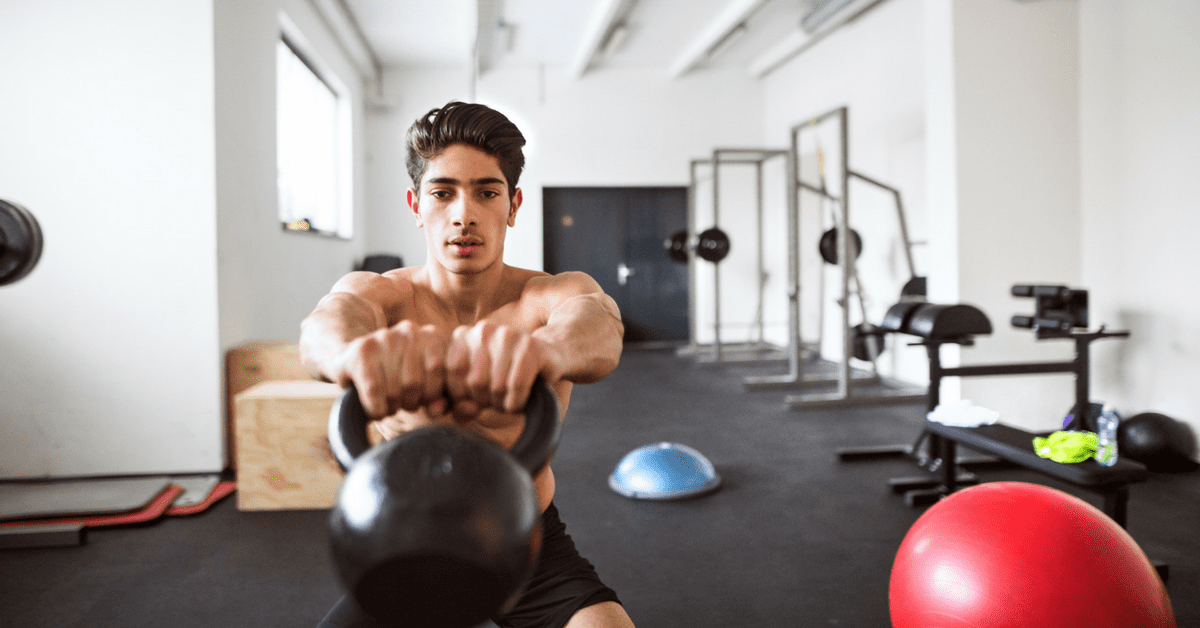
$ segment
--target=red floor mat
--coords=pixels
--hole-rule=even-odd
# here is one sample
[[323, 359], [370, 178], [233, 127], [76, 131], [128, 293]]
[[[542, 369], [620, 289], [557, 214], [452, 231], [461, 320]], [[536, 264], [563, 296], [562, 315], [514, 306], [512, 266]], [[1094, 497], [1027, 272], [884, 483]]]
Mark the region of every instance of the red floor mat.
[[144, 508], [133, 512], [116, 515], [107, 515], [31, 520], [0, 523], [0, 529], [24, 528], [35, 526], [74, 524], [82, 524], [88, 527], [99, 527], [134, 524], [152, 521], [164, 515], [172, 503], [184, 492], [184, 488], [174, 485], [169, 485]]
[[172, 507], [165, 513], [169, 516], [184, 516], [197, 514], [206, 510], [225, 497], [233, 493], [236, 489], [236, 483], [232, 481], [228, 481], [218, 483], [203, 501], [194, 505], [179, 507]]

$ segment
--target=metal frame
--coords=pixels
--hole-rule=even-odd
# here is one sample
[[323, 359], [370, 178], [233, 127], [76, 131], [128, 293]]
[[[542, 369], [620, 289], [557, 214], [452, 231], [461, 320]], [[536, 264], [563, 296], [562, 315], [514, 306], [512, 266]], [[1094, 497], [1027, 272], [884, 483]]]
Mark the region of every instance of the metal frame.
[[[779, 157], [790, 158], [791, 151], [782, 149], [744, 148], [716, 148], [711, 159], [695, 159], [690, 162], [690, 180], [688, 198], [688, 243], [690, 340], [688, 345], [679, 349], [676, 354], [697, 356], [698, 361], [706, 363], [750, 362], [780, 359], [779, 348], [764, 341], [763, 300], [763, 277], [765, 272], [763, 256], [763, 184], [762, 167], [766, 161]], [[713, 263], [714, 297], [714, 341], [709, 347], [697, 343], [697, 258], [694, 244], [699, 236], [696, 224], [696, 189], [700, 182], [697, 173], [698, 166], [709, 165], [712, 173], [713, 209], [713, 225], [720, 227], [720, 166], [726, 164], [753, 164], [756, 169], [756, 189], [758, 293], [757, 341], [737, 344], [721, 343], [720, 278], [720, 263]], [[795, 170], [788, 168], [787, 186], [790, 191], [796, 189], [791, 174]]]
[[[790, 175], [793, 189], [789, 196], [789, 315], [792, 331], [789, 341], [789, 372], [781, 375], [748, 377], [743, 382], [748, 390], [776, 389], [807, 385], [837, 385], [834, 392], [787, 396], [786, 403], [793, 408], [812, 409], [908, 404], [924, 400], [925, 392], [906, 387], [889, 386], [874, 372], [855, 372], [849, 363], [853, 352], [850, 319], [851, 280], [856, 278], [855, 256], [850, 254], [852, 247], [849, 229], [840, 227], [849, 225], [850, 179], [855, 178], [890, 191], [896, 196], [899, 210], [899, 191], [855, 172], [849, 168], [849, 133], [848, 108], [843, 106], [824, 113], [791, 128]], [[835, 225], [838, 229], [837, 248], [841, 277], [842, 357], [832, 375], [825, 374], [805, 376], [803, 365], [805, 352], [810, 350], [800, 336], [799, 216], [800, 208], [799, 192], [802, 188], [836, 202]], [[800, 161], [799, 138], [802, 131], [830, 118], [838, 120], [842, 179], [840, 197], [829, 194], [828, 190], [809, 185], [799, 179]], [[909, 268], [913, 269], [910, 243], [902, 209], [899, 214]], [[866, 394], [855, 394], [855, 386], [869, 385], [884, 385], [885, 390]]]

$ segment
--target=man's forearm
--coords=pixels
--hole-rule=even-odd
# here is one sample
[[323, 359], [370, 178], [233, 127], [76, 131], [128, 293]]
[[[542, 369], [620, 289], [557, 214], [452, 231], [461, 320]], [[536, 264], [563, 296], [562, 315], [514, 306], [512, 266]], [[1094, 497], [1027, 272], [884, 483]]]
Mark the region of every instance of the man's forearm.
[[533, 332], [534, 339], [546, 342], [556, 348], [562, 378], [577, 383], [588, 383], [601, 380], [617, 367], [622, 349], [622, 342], [624, 329], [615, 302], [604, 293], [590, 293], [573, 297], [562, 302], [551, 314], [546, 325]]
[[313, 377], [329, 381], [334, 380], [331, 366], [352, 340], [386, 326], [386, 319], [381, 309], [370, 301], [358, 295], [344, 292], [335, 292], [324, 297], [313, 312], [302, 322], [299, 346], [302, 363]]

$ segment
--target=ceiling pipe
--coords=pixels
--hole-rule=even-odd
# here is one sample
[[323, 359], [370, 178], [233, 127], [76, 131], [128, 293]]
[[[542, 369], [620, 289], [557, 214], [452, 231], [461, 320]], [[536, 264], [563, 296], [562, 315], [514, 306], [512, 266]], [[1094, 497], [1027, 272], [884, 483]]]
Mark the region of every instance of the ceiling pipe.
[[570, 76], [580, 79], [603, 54], [607, 43], [615, 36], [623, 36], [613, 31], [625, 27], [624, 20], [635, 0], [601, 0], [597, 5], [597, 9], [585, 30], [581, 45], [569, 68]]
[[359, 71], [363, 79], [373, 81], [377, 87], [382, 85], [382, 64], [367, 39], [356, 19], [344, 0], [309, 0], [315, 8], [337, 41]]
[[824, 20], [823, 24], [811, 34], [806, 32], [800, 27], [790, 33], [749, 63], [749, 71], [757, 78], [763, 78], [806, 50], [842, 26], [860, 17], [887, 0], [852, 0], [837, 14]]
[[728, 43], [730, 37], [746, 27], [746, 21], [768, 0], [732, 0], [725, 7], [683, 51], [670, 67], [669, 71], [672, 78], [679, 78], [702, 63], [714, 57], [723, 44]]
[[846, 8], [853, 0], [822, 0], [806, 15], [801, 19], [801, 26], [804, 31], [811, 34], [819, 30], [821, 26], [838, 13]]

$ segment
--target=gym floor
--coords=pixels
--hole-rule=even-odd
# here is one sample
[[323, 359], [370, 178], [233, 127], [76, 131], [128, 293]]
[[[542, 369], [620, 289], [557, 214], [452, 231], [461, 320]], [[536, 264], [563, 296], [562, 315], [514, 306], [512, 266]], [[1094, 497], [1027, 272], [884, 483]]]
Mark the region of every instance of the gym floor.
[[[782, 392], [743, 392], [742, 376], [779, 371], [779, 366], [704, 366], [665, 350], [627, 350], [617, 371], [602, 383], [576, 387], [562, 443], [554, 463], [558, 483], [557, 504], [577, 545], [620, 596], [636, 623], [644, 628], [757, 626], [889, 626], [887, 591], [892, 560], [903, 536], [922, 511], [909, 507], [885, 485], [889, 477], [915, 474], [916, 466], [904, 459], [840, 464], [833, 453], [837, 447], [910, 442], [920, 430], [921, 406], [799, 412], [784, 408]], [[207, 512], [191, 518], [174, 518], [143, 527], [93, 530], [82, 547], [0, 552], [0, 627], [73, 627], [314, 626], [340, 595], [327, 551], [326, 511], [244, 513], [228, 498]], [[1159, 475], [1131, 488], [1129, 531], [1150, 557], [1170, 565], [1169, 591], [1179, 626], [1200, 626], [1200, 473]], [[610, 491], [606, 479], [623, 455], [638, 446], [661, 440], [691, 445], [712, 461], [725, 481], [721, 491], [704, 498], [675, 502], [632, 501]], [[1098, 497], [1020, 469], [980, 471], [983, 481], [1020, 480], [1055, 486], [1099, 506]], [[1063, 582], [1063, 594], [1069, 596], [1073, 583]]]

